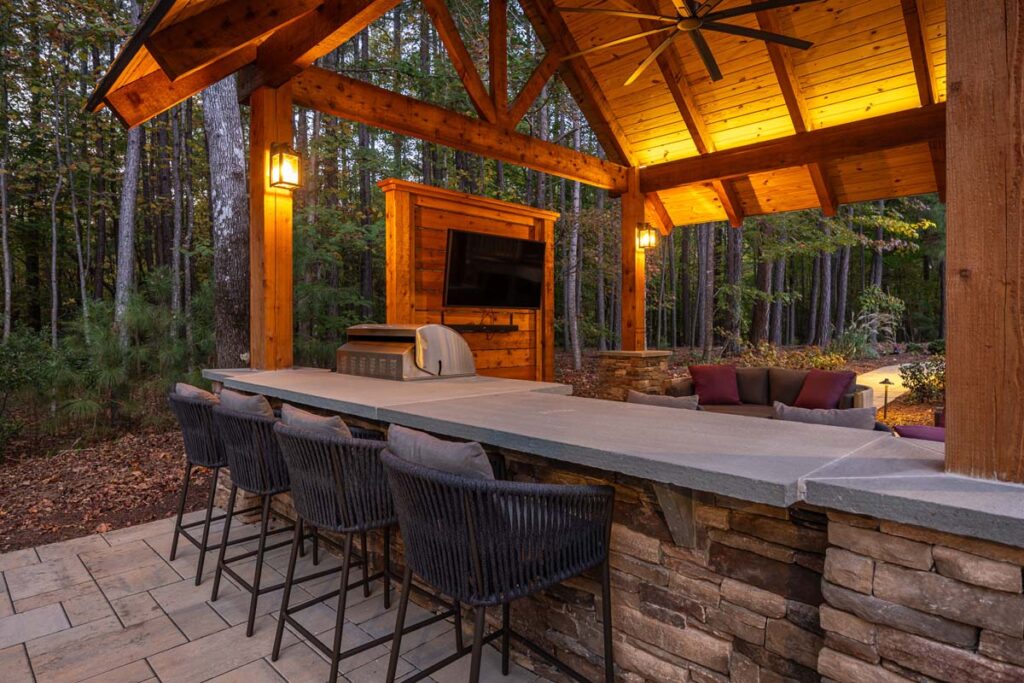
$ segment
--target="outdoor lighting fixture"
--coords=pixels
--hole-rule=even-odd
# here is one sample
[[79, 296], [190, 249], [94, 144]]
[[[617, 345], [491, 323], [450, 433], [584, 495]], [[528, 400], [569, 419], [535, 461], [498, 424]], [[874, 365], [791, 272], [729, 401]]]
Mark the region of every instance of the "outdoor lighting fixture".
[[881, 381], [880, 385], [884, 386], [883, 413], [883, 420], [887, 419], [888, 399], [889, 386], [892, 386], [894, 383], [887, 377]]
[[276, 143], [271, 146], [270, 159], [270, 187], [288, 190], [295, 190], [301, 186], [301, 156], [287, 144]]
[[648, 223], [638, 224], [636, 241], [638, 250], [654, 249], [657, 245], [657, 230]]

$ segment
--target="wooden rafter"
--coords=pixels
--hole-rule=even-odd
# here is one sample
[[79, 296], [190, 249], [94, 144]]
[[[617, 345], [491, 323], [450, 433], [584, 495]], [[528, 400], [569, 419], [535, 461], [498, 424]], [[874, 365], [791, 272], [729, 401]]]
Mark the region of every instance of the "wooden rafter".
[[213, 63], [313, 11], [321, 4], [322, 0], [229, 0], [176, 22], [150, 35], [145, 44], [150, 53], [170, 80], [175, 81]]
[[663, 236], [668, 236], [674, 228], [674, 223], [664, 204], [660, 198], [656, 193], [652, 193], [645, 196], [645, 203], [648, 211], [657, 217], [657, 227]]
[[[564, 63], [561, 75], [563, 80], [610, 160], [627, 165], [635, 165], [635, 159], [627, 140], [625, 133], [614, 114], [598, 82], [583, 59], [574, 59]], [[571, 54], [579, 51], [579, 47], [555, 6], [553, 0], [519, 0], [524, 12], [548, 53]]]
[[448, 55], [454, 68], [465, 88], [470, 100], [481, 119], [492, 123], [498, 120], [494, 102], [477, 69], [459, 33], [453, 18], [444, 0], [424, 0], [424, 7], [430, 16], [433, 24], [446, 49]]
[[[812, 123], [804, 97], [801, 91], [791, 56], [787, 48], [773, 42], [765, 42], [766, 47], [795, 132], [801, 134], [812, 129]], [[835, 216], [838, 210], [838, 205], [835, 193], [831, 186], [824, 168], [819, 162], [812, 162], [806, 166], [824, 216]], [[766, 10], [755, 14], [761, 30], [777, 33], [782, 33], [771, 13]]]
[[562, 55], [557, 52], [549, 51], [542, 60], [535, 68], [531, 75], [509, 107], [507, 124], [514, 127], [526, 114], [542, 91], [544, 87], [558, 69], [562, 60]]
[[254, 67], [241, 74], [239, 81], [239, 96], [245, 100], [251, 90], [261, 86], [277, 87], [283, 84], [324, 55], [328, 54], [363, 30], [372, 22], [399, 4], [400, 0], [326, 0], [317, 10], [278, 30], [260, 45]]
[[[902, 10], [905, 28], [914, 68], [915, 78], [921, 105], [926, 106], [937, 102], [937, 91], [931, 54], [927, 41], [924, 7], [921, 0], [901, 0]], [[930, 148], [938, 195], [941, 201], [945, 202], [946, 191], [945, 172], [945, 145], [943, 140], [942, 144], [933, 143]]]
[[704, 156], [687, 158], [649, 166], [641, 170], [641, 186], [645, 194], [689, 184], [750, 175], [874, 152], [944, 139], [946, 108], [945, 102], [870, 118], [716, 152]]
[[626, 167], [519, 133], [504, 126], [483, 121], [399, 94], [318, 67], [310, 67], [292, 80], [295, 103], [329, 114], [500, 160], [618, 192], [625, 188]]
[[489, 36], [489, 76], [491, 97], [495, 110], [503, 120], [507, 118], [508, 102], [508, 42], [507, 37], [508, 11], [507, 0], [488, 0], [489, 20], [488, 24]]

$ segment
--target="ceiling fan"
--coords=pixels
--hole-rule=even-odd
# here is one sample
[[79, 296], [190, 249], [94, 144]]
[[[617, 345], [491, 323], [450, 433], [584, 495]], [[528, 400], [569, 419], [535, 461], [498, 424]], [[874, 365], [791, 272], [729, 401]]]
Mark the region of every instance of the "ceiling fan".
[[629, 10], [622, 10], [593, 7], [559, 7], [560, 11], [567, 12], [631, 18], [650, 23], [660, 23], [664, 26], [647, 30], [567, 55], [563, 59], [570, 59], [657, 34], [668, 33], [666, 37], [641, 63], [625, 82], [628, 87], [682, 34], [687, 34], [693, 42], [712, 80], [716, 81], [722, 79], [722, 73], [701, 31], [714, 31], [776, 43], [804, 50], [812, 46], [811, 42], [772, 32], [721, 22], [723, 20], [762, 11], [808, 3], [816, 0], [766, 0], [719, 11], [714, 11], [724, 0], [674, 0], [677, 12], [672, 16]]

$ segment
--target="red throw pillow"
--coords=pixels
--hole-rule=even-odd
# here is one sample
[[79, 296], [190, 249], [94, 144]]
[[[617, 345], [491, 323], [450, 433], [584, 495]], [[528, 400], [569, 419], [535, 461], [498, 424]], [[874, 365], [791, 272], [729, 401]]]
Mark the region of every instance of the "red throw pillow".
[[699, 404], [704, 405], [741, 405], [740, 401], [736, 369], [734, 365], [702, 365], [698, 366], [689, 366], [689, 371], [694, 383], [694, 393], [699, 396]]
[[794, 403], [796, 407], [812, 409], [833, 409], [838, 407], [839, 401], [853, 383], [856, 377], [854, 372], [846, 371], [834, 372], [812, 369], [808, 374]]

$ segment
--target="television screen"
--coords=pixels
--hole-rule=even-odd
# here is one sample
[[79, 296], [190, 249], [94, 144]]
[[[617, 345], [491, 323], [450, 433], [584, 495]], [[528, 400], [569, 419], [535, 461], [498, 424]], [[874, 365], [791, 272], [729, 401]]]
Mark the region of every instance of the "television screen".
[[536, 309], [541, 307], [544, 277], [545, 253], [545, 242], [511, 238], [472, 232], [449, 230], [444, 297], [444, 305], [450, 307], [501, 308], [523, 308]]

